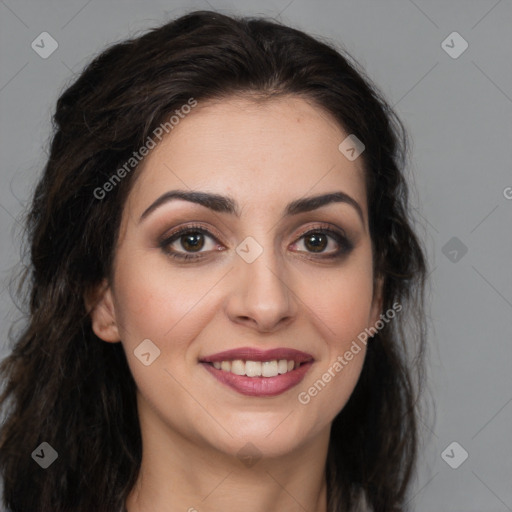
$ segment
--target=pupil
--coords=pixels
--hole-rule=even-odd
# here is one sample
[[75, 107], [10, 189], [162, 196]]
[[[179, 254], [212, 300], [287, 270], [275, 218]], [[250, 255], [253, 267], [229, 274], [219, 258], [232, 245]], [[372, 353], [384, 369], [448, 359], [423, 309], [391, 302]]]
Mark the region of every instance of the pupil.
[[194, 234], [189, 234], [185, 236], [184, 244], [182, 240], [182, 243], [183, 247], [188, 250], [190, 249], [194, 250], [195, 249], [201, 249], [204, 244], [204, 240], [200, 237], [202, 237], [202, 233], [192, 233]]
[[321, 252], [321, 250], [325, 249], [326, 236], [322, 234], [318, 233], [317, 234], [313, 234], [308, 236], [306, 244], [312, 247], [314, 252]]

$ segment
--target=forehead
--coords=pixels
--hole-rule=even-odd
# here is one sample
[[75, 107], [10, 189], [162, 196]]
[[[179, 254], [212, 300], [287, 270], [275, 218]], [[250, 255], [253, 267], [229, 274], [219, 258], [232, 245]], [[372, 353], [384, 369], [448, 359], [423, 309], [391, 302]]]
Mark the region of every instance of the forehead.
[[183, 115], [167, 136], [151, 151], [140, 166], [139, 175], [131, 194], [130, 205], [139, 212], [159, 195], [171, 189], [186, 189], [224, 193], [228, 191], [245, 205], [272, 208], [303, 196], [340, 190], [352, 196], [366, 210], [366, 195], [362, 160], [349, 161], [337, 147], [348, 135], [328, 112], [300, 97], [286, 96], [263, 101], [239, 97], [199, 103], [188, 115]]

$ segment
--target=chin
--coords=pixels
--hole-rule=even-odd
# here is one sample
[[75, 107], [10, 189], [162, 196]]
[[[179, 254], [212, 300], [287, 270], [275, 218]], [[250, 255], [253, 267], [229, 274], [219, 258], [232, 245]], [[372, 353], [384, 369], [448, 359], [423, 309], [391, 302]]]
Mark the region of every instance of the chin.
[[276, 458], [285, 456], [312, 440], [317, 433], [311, 431], [303, 424], [293, 422], [292, 417], [297, 414], [288, 412], [279, 415], [273, 414], [265, 421], [246, 418], [245, 423], [239, 422], [237, 426], [225, 426], [229, 434], [223, 432], [219, 439], [211, 439], [207, 440], [222, 451], [236, 457]]

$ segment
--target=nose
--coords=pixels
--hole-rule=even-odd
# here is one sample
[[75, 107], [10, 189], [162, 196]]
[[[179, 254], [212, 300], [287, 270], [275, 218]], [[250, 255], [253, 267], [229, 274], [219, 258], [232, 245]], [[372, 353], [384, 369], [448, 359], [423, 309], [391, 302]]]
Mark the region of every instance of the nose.
[[254, 261], [249, 263], [242, 258], [237, 256], [235, 260], [235, 271], [231, 273], [232, 285], [227, 304], [227, 313], [231, 321], [240, 324], [244, 324], [261, 332], [272, 332], [292, 322], [297, 312], [297, 303], [292, 284], [281, 260], [276, 258], [274, 250], [264, 249], [261, 255]]

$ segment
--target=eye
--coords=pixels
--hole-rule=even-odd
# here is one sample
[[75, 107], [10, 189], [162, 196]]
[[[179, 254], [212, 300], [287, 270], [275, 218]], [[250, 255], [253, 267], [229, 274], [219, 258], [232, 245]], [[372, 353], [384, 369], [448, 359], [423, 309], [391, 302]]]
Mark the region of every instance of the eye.
[[339, 258], [348, 253], [353, 249], [353, 245], [347, 237], [341, 232], [335, 231], [324, 225], [322, 225], [309, 230], [301, 235], [297, 242], [293, 246], [301, 246], [305, 247], [305, 252], [313, 255], [318, 254], [320, 258]]
[[[159, 246], [172, 258], [185, 260], [201, 258], [203, 252], [208, 252], [215, 249], [215, 244], [210, 244], [209, 248], [205, 238], [210, 239], [210, 241], [218, 241], [208, 230], [200, 226], [192, 226], [188, 225], [178, 230], [159, 242]], [[205, 251], [201, 250], [206, 247]], [[198, 254], [191, 254], [189, 252]]]
[[[159, 246], [166, 254], [174, 259], [183, 260], [191, 260], [203, 258], [205, 253], [224, 250], [217, 244], [218, 240], [210, 231], [199, 225], [188, 225], [177, 230], [159, 242]], [[353, 249], [353, 245], [347, 237], [341, 232], [336, 231], [324, 225], [320, 225], [301, 234], [297, 241], [292, 246], [295, 252], [304, 252], [318, 259], [333, 259], [340, 258], [347, 254]], [[297, 250], [297, 246], [303, 246], [306, 250]], [[211, 242], [208, 248], [208, 238]]]

